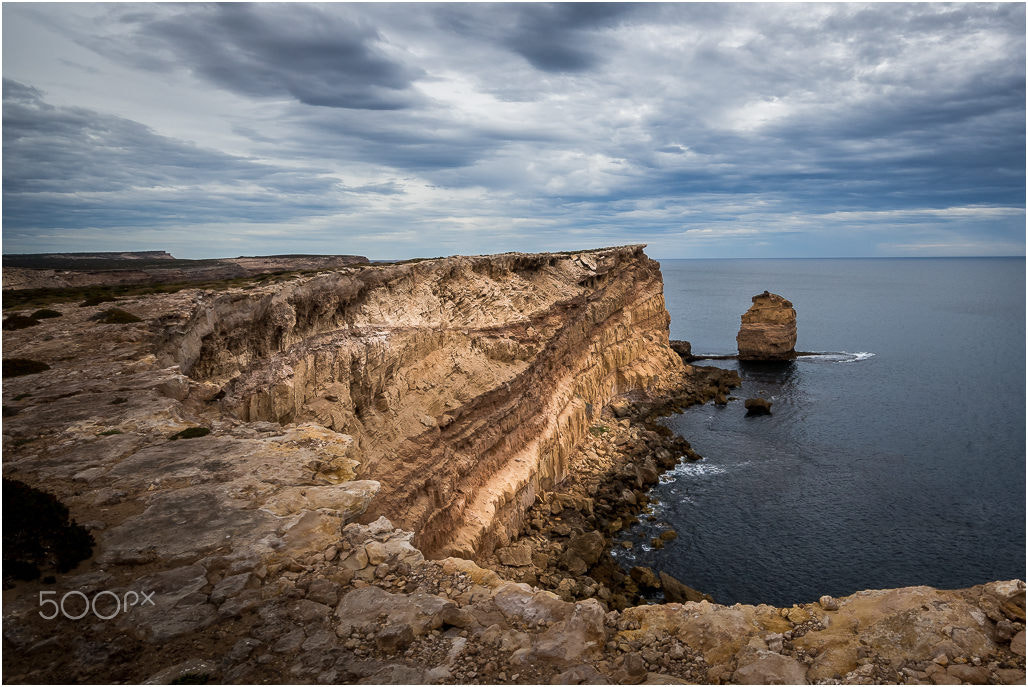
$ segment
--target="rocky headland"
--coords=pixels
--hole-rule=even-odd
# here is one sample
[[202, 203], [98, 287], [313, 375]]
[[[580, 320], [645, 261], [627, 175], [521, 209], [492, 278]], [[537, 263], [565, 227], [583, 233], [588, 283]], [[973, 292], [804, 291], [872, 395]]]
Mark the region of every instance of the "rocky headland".
[[956, 591], [922, 587], [869, 591], [781, 608], [716, 603], [660, 570], [620, 570], [609, 553], [632, 518], [647, 517], [647, 489], [665, 468], [700, 457], [656, 420], [676, 407], [725, 398], [735, 374], [688, 364], [670, 345], [659, 267], [638, 245], [585, 252], [458, 257], [397, 264], [336, 267], [276, 282], [133, 296], [102, 304], [57, 303], [32, 326], [4, 329], [4, 476], [53, 494], [96, 542], [91, 556], [69, 571], [43, 570], [39, 579], [4, 579], [3, 670], [8, 682], [597, 683], [1024, 683], [1024, 582], [1000, 581]]

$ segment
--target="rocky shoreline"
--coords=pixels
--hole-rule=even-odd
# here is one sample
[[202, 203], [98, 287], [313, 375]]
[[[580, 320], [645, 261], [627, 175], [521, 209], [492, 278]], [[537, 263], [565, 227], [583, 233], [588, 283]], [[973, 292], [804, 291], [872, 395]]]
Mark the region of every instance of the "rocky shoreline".
[[[637, 245], [578, 253], [457, 257], [406, 264], [351, 267], [269, 283], [123, 297], [115, 305], [135, 317], [113, 322], [97, 317], [110, 303], [58, 303], [32, 327], [4, 329], [4, 476], [53, 495], [96, 542], [91, 556], [72, 570], [15, 582], [3, 591], [4, 680], [19, 683], [622, 683], [874, 683], [1024, 682], [1024, 581], [998, 581], [959, 591], [920, 587], [869, 591], [787, 607], [713, 604], [656, 571], [619, 571], [608, 553], [631, 518], [646, 517], [646, 489], [664, 469], [696, 454], [654, 421], [662, 413], [699, 401], [728, 402], [732, 373], [685, 365], [670, 345], [659, 268]], [[657, 585], [684, 602], [635, 605]]]
[[[674, 393], [655, 398], [634, 393], [635, 399], [621, 398], [605, 408], [574, 455], [568, 477], [551, 492], [543, 492], [526, 513], [525, 524], [516, 540], [475, 562], [500, 573], [504, 578], [533, 585], [557, 594], [567, 602], [597, 597], [611, 608], [619, 610], [644, 602], [643, 594], [659, 591], [667, 601], [713, 600], [667, 575], [641, 567], [625, 573], [611, 554], [613, 548], [633, 546], [618, 535], [650, 513], [649, 488], [658, 482], [660, 475], [682, 462], [702, 459], [686, 441], [658, 422], [659, 418], [687, 406], [722, 398], [741, 382], [734, 371], [711, 367], [689, 366], [683, 384]], [[650, 543], [658, 548], [677, 534], [669, 527]]]

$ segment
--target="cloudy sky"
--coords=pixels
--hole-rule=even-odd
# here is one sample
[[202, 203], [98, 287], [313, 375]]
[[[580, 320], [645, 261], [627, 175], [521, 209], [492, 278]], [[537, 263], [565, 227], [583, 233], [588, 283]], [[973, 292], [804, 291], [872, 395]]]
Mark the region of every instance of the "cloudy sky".
[[581, 248], [645, 242], [654, 257], [1025, 255], [1025, 4], [325, 4], [3, 4], [3, 251], [167, 249], [180, 258], [282, 253], [355, 253], [381, 258]]

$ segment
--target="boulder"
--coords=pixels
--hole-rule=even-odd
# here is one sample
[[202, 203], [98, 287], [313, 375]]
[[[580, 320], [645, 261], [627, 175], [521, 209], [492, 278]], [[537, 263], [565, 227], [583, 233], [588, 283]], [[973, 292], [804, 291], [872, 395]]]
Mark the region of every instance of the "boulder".
[[642, 463], [636, 467], [637, 477], [643, 486], [650, 486], [659, 483], [659, 474], [655, 462], [652, 457], [647, 457]]
[[737, 338], [737, 342], [740, 360], [759, 361], [792, 360], [795, 356], [796, 330], [796, 314], [791, 302], [779, 295], [765, 291], [752, 298], [752, 306], [741, 316], [741, 325]]
[[686, 363], [693, 359], [691, 348], [691, 344], [689, 341], [679, 340], [670, 340], [669, 343], [672, 350], [680, 356]]
[[957, 679], [962, 683], [973, 684], [977, 685], [989, 683], [989, 669], [985, 666], [976, 666], [964, 664], [954, 664], [947, 667], [946, 671], [949, 676]]
[[636, 566], [630, 569], [629, 573], [632, 579], [638, 584], [643, 587], [656, 589], [660, 588], [660, 581], [656, 574], [650, 568], [642, 566]]
[[750, 398], [745, 401], [744, 405], [747, 411], [747, 415], [751, 416], [756, 415], [771, 415], [771, 410], [772, 402], [762, 398]]
[[[351, 591], [345, 595], [336, 608], [335, 614], [339, 621], [336, 630], [337, 636], [344, 638], [356, 629], [368, 633], [387, 635], [386, 642], [402, 643], [407, 635], [403, 628], [409, 628], [411, 637], [418, 637], [440, 627], [447, 614], [457, 607], [445, 598], [418, 592], [412, 595], [392, 594], [374, 586], [368, 586]], [[385, 617], [384, 621], [379, 620], [380, 615]]]
[[824, 595], [820, 597], [818, 604], [825, 610], [830, 611], [838, 610], [839, 606], [838, 601], [833, 597], [829, 595]]
[[1025, 656], [1026, 652], [1026, 648], [1025, 631], [1022, 630], [1012, 637], [1010, 644], [1010, 649], [1012, 653], [1021, 656]]
[[707, 601], [713, 603], [713, 599], [710, 595], [702, 593], [682, 583], [670, 575], [664, 572], [660, 572], [659, 577], [661, 588], [663, 589], [666, 600], [671, 603], [698, 602], [706, 600]]
[[589, 599], [575, 604], [568, 620], [555, 623], [546, 632], [542, 634], [532, 648], [530, 653], [530, 657], [560, 664], [578, 663], [584, 658], [597, 656], [601, 653], [606, 640], [606, 634], [604, 626], [604, 607], [595, 599]]
[[604, 537], [599, 532], [594, 530], [571, 538], [568, 543], [565, 553], [565, 561], [577, 557], [587, 565], [593, 565], [598, 561], [604, 550], [605, 542]]
[[1025, 611], [1026, 607], [1026, 598], [1025, 591], [1022, 589], [1012, 594], [1001, 604], [1000, 609], [1006, 617], [1016, 622], [1024, 623], [1026, 619], [1026, 615]]
[[616, 418], [622, 418], [627, 417], [631, 414], [632, 408], [631, 403], [625, 399], [618, 399], [609, 403], [609, 408]]
[[525, 543], [514, 545], [501, 548], [496, 551], [500, 563], [506, 566], [519, 567], [524, 567], [532, 565], [532, 549], [530, 545]]
[[553, 623], [567, 619], [572, 609], [571, 605], [562, 601], [553, 593], [534, 590], [526, 584], [506, 582], [499, 586], [492, 598], [493, 603], [508, 621], [516, 620], [522, 623]]
[[768, 651], [757, 651], [749, 662], [742, 664], [742, 659], [733, 676], [733, 681], [739, 684], [807, 684], [805, 666], [795, 659]]

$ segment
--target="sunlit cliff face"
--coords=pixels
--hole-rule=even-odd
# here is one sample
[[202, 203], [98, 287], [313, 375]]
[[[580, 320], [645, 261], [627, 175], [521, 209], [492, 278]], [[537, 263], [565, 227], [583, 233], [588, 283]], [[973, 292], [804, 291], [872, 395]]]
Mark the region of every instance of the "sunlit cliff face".
[[417, 542], [428, 554], [468, 554], [509, 540], [536, 491], [564, 478], [567, 457], [599, 409], [617, 393], [659, 386], [683, 371], [681, 359], [668, 348], [668, 317], [664, 306], [659, 266], [635, 246], [571, 255], [507, 255], [488, 258], [461, 257], [351, 270], [251, 294], [220, 297], [198, 309], [172, 350], [186, 373], [222, 386], [221, 408], [241, 419], [317, 423], [355, 438], [359, 451], [359, 477], [382, 481], [382, 489], [364, 517], [369, 520], [383, 514], [417, 533]]

